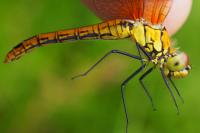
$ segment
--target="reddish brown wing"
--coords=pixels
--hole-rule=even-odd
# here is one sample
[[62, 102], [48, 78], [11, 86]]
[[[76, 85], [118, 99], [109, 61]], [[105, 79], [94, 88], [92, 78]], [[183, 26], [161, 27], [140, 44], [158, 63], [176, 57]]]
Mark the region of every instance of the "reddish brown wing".
[[143, 18], [147, 21], [152, 23], [153, 24], [159, 24], [163, 22], [169, 11], [173, 0], [82, 0], [97, 16], [104, 20], [117, 19], [130, 19], [134, 20]]
[[148, 21], [154, 24], [158, 24], [163, 23], [163, 22], [165, 19], [171, 7], [173, 0], [144, 0], [144, 9], [143, 18]]

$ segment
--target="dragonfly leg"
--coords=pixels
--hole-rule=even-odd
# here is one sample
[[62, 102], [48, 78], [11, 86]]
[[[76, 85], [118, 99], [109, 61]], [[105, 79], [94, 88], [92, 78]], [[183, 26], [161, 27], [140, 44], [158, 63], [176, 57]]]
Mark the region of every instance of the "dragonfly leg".
[[91, 67], [84, 73], [73, 77], [72, 80], [77, 78], [87, 76], [88, 73], [92, 71], [95, 67], [107, 57], [110, 55], [116, 53], [114, 54], [118, 54], [122, 55], [138, 60], [143, 60], [141, 57], [130, 54], [129, 53], [118, 50], [112, 50], [106, 54], [99, 60]]
[[144, 50], [139, 43], [136, 43], [136, 46], [145, 54], [148, 59], [148, 60], [152, 60], [152, 58], [149, 53]]
[[[141, 50], [138, 43], [136, 43], [136, 47], [139, 55], [142, 59]], [[144, 63], [143, 59], [142, 61], [141, 59], [141, 65], [145, 64]]]
[[128, 126], [129, 122], [127, 108], [126, 104], [125, 91], [126, 84], [139, 73], [145, 68], [146, 64], [143, 65], [132, 74], [125, 80], [123, 82], [121, 85], [121, 89], [122, 99], [124, 109], [126, 120], [126, 133], [128, 133]]
[[149, 69], [139, 78], [140, 83], [143, 88], [151, 103], [153, 110], [156, 111], [156, 109], [154, 105], [153, 99], [150, 94], [148, 90], [145, 86], [143, 82], [143, 79], [147, 76], [153, 71], [154, 67], [153, 67]]
[[183, 104], [184, 104], [184, 100], [179, 91], [175, 84], [171, 78], [169, 78], [169, 80], [175, 89], [175, 90]]
[[177, 114], [179, 115], [180, 114], [178, 105], [175, 97], [172, 90], [166, 77], [164, 73], [164, 71], [161, 67], [160, 70], [164, 81], [167, 87], [174, 102], [175, 106], [177, 110]]

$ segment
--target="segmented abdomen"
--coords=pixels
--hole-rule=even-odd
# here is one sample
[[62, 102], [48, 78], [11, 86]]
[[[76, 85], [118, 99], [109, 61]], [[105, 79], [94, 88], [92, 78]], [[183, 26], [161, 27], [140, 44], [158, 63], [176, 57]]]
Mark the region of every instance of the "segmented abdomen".
[[112, 20], [110, 21], [106, 21], [106, 22], [95, 25], [88, 26], [84, 27], [67, 30], [63, 30], [55, 32], [40, 34], [32, 37], [22, 42], [16, 46], [8, 53], [6, 58], [4, 62], [6, 63], [10, 62], [19, 58], [24, 54], [36, 47], [47, 45], [47, 44], [58, 43], [68, 40], [93, 40], [97, 39], [112, 40], [126, 38], [130, 37], [130, 26], [131, 22], [127, 20]]

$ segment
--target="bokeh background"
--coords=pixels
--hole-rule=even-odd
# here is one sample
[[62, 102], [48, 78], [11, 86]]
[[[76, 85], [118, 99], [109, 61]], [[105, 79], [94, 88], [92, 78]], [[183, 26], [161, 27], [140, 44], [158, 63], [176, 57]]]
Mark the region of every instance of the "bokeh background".
[[[113, 49], [118, 49], [132, 53], [137, 53], [134, 44], [129, 40], [121, 41], [82, 41], [51, 45], [37, 49], [17, 61], [10, 64], [6, 64], [0, 63], [0, 133], [102, 133], [123, 133], [125, 129], [125, 117], [122, 104], [120, 90], [120, 85], [123, 80], [139, 67], [140, 62], [132, 60], [126, 57], [115, 55], [109, 57], [95, 69], [86, 77], [72, 81], [70, 78], [85, 71], [101, 57], [107, 52]], [[200, 21], [200, 1], [194, 0], [192, 11], [188, 20], [179, 32], [172, 37], [177, 40], [179, 48], [188, 53], [193, 68], [189, 77], [175, 81], [181, 92], [185, 100], [185, 105], [178, 100], [181, 114], [178, 116], [172, 100], [161, 78], [160, 72], [156, 71], [144, 80], [151, 92], [158, 111], [153, 111], [151, 106], [143, 90], [138, 81], [139, 76], [132, 80], [127, 86], [126, 96], [130, 122], [129, 131], [137, 133], [196, 133], [200, 131], [200, 87], [199, 83], [200, 79], [200, 51], [199, 39]], [[0, 59], [2, 63], [5, 56], [10, 49], [21, 41], [33, 35], [40, 33], [82, 26], [99, 22], [101, 21], [78, 0], [61, 0], [57, 1], [45, 0], [2, 0], [0, 6]]]

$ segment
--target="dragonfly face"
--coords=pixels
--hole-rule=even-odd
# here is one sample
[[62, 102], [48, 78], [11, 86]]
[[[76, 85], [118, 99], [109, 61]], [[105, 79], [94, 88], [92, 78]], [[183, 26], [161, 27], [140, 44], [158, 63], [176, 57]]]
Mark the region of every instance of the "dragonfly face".
[[189, 72], [191, 68], [191, 66], [189, 64], [189, 57], [183, 52], [179, 53], [176, 53], [167, 59], [167, 61], [164, 66], [165, 74], [167, 77], [182, 78], [188, 76]]

